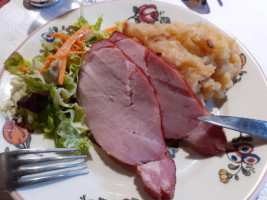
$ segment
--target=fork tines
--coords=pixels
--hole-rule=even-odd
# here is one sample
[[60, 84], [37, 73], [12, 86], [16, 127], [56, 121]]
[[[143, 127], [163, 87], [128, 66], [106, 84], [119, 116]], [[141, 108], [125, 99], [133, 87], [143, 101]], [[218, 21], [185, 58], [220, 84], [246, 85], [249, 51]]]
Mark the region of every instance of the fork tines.
[[27, 186], [35, 184], [40, 183], [51, 181], [58, 180], [63, 178], [67, 178], [80, 175], [88, 174], [90, 172], [86, 171], [76, 171], [78, 172], [73, 172], [57, 175], [50, 176], [37, 178], [33, 178], [28, 180], [22, 181], [19, 180], [14, 183], [14, 187], [12, 188], [24, 187], [22, 186]]
[[[55, 148], [51, 149], [26, 149], [18, 150], [2, 153], [0, 155], [0, 175], [4, 177], [0, 181], [0, 189], [13, 189], [19, 187], [24, 186], [60, 179], [90, 173], [86, 170], [83, 169], [88, 164], [85, 162], [73, 163], [73, 161], [79, 159], [83, 159], [87, 157], [86, 155], [64, 155], [47, 157], [35, 158], [23, 158], [22, 156], [27, 154], [52, 153], [59, 153], [76, 151], [80, 151], [82, 149], [74, 148]], [[56, 174], [44, 175], [36, 178], [28, 177], [24, 178], [25, 180], [20, 179], [25, 176], [51, 171], [60, 170], [71, 168], [73, 168], [76, 167], [76, 171], [69, 172], [64, 171], [60, 173]], [[62, 164], [55, 164], [55, 162], [64, 160], [69, 162]], [[42, 166], [35, 166], [39, 163], [47, 164]], [[47, 166], [48, 162], [54, 162], [48, 166]], [[28, 165], [34, 165], [32, 166], [26, 166]]]
[[48, 149], [42, 148], [36, 148], [32, 149], [24, 149], [16, 150], [9, 152], [7, 152], [13, 156], [23, 155], [26, 154], [43, 153], [54, 153], [67, 152], [76, 151], [80, 151], [83, 149], [77, 148], [52, 148]]

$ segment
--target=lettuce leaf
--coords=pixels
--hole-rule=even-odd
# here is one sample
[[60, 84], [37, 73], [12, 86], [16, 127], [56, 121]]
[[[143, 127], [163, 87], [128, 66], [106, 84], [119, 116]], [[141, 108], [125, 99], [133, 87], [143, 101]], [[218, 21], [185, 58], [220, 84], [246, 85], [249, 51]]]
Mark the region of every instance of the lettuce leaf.
[[77, 27], [79, 29], [83, 27], [88, 24], [88, 22], [82, 15], [78, 18], [78, 22], [74, 23], [73, 27], [74, 26]]
[[76, 102], [72, 107], [73, 108], [58, 112], [59, 118], [61, 122], [57, 128], [56, 132], [59, 137], [58, 137], [56, 145], [58, 147], [62, 146], [60, 145], [71, 147], [77, 147], [87, 149], [91, 146], [92, 146], [92, 143], [87, 140], [83, 139], [89, 137], [88, 130], [88, 129], [84, 122], [85, 113], [84, 109], [80, 107]]
[[101, 26], [103, 21], [103, 15], [99, 15], [98, 18], [97, 22], [93, 25], [90, 25], [90, 28], [91, 30], [100, 31]]
[[[78, 71], [83, 59], [79, 56], [71, 55], [68, 60], [68, 72], [64, 77], [64, 86], [58, 86], [53, 83], [50, 83], [45, 80], [45, 76], [42, 76], [37, 69], [30, 71], [33, 73], [21, 73], [18, 64], [25, 63], [25, 59], [20, 54], [16, 52], [7, 61], [6, 69], [16, 75], [15, 80], [23, 85], [23, 88], [19, 87], [13, 87], [13, 93], [15, 106], [17, 101], [26, 95], [32, 92], [37, 92], [50, 91], [50, 93], [47, 106], [38, 114], [30, 111], [26, 108], [18, 107], [17, 112], [22, 118], [28, 129], [44, 132], [44, 137], [54, 139], [56, 147], [65, 147], [69, 148], [73, 147], [87, 149], [94, 144], [89, 140], [90, 132], [84, 122], [85, 110], [76, 103], [76, 92]], [[44, 74], [48, 76], [51, 69], [47, 69]], [[35, 57], [32, 61], [39, 62], [39, 58]]]
[[16, 75], [21, 75], [23, 73], [20, 69], [19, 66], [27, 67], [31, 65], [31, 62], [26, 60], [27, 59], [25, 59], [17, 52], [13, 52], [9, 57], [4, 63], [5, 69], [9, 71], [11, 74]]
[[80, 17], [79, 17], [77, 22], [72, 25], [76, 27], [79, 29], [83, 27], [88, 24], [88, 22], [84, 17], [84, 6], [82, 3], [80, 6]]

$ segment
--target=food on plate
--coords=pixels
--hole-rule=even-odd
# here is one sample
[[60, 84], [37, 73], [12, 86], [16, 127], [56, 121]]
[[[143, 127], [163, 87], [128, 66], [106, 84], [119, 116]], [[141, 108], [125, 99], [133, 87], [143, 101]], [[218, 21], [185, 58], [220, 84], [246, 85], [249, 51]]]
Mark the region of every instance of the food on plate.
[[[53, 61], [57, 60], [61, 62], [60, 63], [58, 78], [58, 83], [59, 85], [63, 85], [65, 72], [66, 70], [67, 60], [70, 54], [77, 55], [82, 55], [86, 52], [82, 51], [78, 51], [82, 48], [80, 47], [83, 43], [81, 40], [82, 37], [84, 37], [90, 33], [94, 31], [89, 29], [90, 26], [88, 23], [72, 35], [70, 36], [58, 33], [54, 33], [52, 37], [57, 38], [57, 37], [61, 38], [63, 43], [61, 47], [57, 46], [56, 51], [57, 51], [55, 55], [53, 55], [46, 57], [46, 61], [44, 66], [41, 68], [40, 73], [42, 74], [45, 70], [49, 68]], [[75, 47], [75, 43], [77, 43], [76, 45]], [[72, 52], [69, 51], [73, 50], [72, 51]]]
[[165, 158], [159, 161], [155, 161], [149, 162], [145, 164], [139, 165], [137, 166], [137, 170], [142, 179], [145, 188], [151, 196], [155, 199], [161, 199], [165, 200], [170, 199], [173, 197], [173, 193], [175, 189], [176, 180], [174, 171], [175, 172], [176, 170], [172, 158], [168, 157], [165, 157]]
[[132, 38], [135, 38], [154, 51], [160, 53], [177, 67], [185, 78], [192, 89], [199, 97], [207, 100], [211, 98], [224, 98], [226, 95], [226, 91], [233, 86], [236, 76], [238, 75], [242, 68], [239, 48], [235, 40], [223, 34], [217, 29], [202, 23], [186, 24], [176, 21], [170, 24], [154, 24], [154, 25], [142, 23], [138, 24], [127, 22], [123, 29], [123, 33]]
[[58, 29], [52, 28], [53, 32], [45, 33], [50, 36], [48, 41], [42, 36], [41, 43], [43, 47], [43, 53], [34, 57], [31, 61], [26, 60], [20, 53], [14, 52], [4, 63], [6, 69], [14, 76], [11, 81], [12, 89], [10, 98], [5, 105], [1, 105], [1, 110], [8, 112], [15, 121], [22, 119], [23, 122], [29, 130], [37, 132], [43, 132], [45, 137], [54, 139], [55, 147], [74, 147], [88, 150], [93, 144], [89, 138], [91, 134], [84, 122], [85, 113], [84, 109], [77, 104], [76, 99], [76, 92], [79, 68], [82, 62], [82, 57], [84, 53], [90, 49], [91, 43], [98, 40], [109, 37], [109, 35], [106, 30], [99, 30], [103, 19], [99, 16], [97, 22], [91, 25], [81, 16], [75, 24], [59, 32]]
[[195, 95], [182, 76], [172, 64], [162, 58], [160, 54], [157, 55], [145, 47], [140, 43], [126, 36], [119, 32], [114, 32], [109, 38], [109, 40], [122, 50], [125, 55], [133, 62], [139, 66], [147, 75], [156, 91], [159, 101], [162, 114], [162, 120], [166, 139], [179, 139], [186, 138], [197, 152], [204, 154], [215, 155], [218, 151], [226, 149], [226, 138], [224, 133], [220, 127], [202, 122], [198, 120], [198, 117], [207, 115], [211, 115], [205, 108]]
[[153, 86], [143, 70], [125, 56], [121, 50], [108, 40], [101, 40], [93, 44], [89, 52], [85, 54], [79, 74], [79, 78], [77, 92], [77, 97], [79, 104], [85, 109], [86, 113], [85, 121], [92, 133], [96, 141], [106, 153], [112, 156], [122, 162], [131, 165], [136, 166], [146, 188], [150, 195], [157, 199], [172, 199], [174, 192], [176, 179], [175, 174], [175, 166], [174, 162], [167, 153], [166, 148], [161, 120], [161, 112], [159, 103]]
[[[172, 199], [174, 194], [176, 181], [176, 169], [174, 161], [167, 153], [165, 139], [187, 139], [196, 151], [203, 154], [213, 155], [226, 147], [226, 138], [221, 128], [198, 121], [197, 116], [211, 115], [204, 107], [196, 95], [205, 99], [225, 97], [225, 91], [232, 86], [235, 78], [241, 68], [241, 62], [238, 48], [234, 41], [203, 24], [187, 25], [176, 22], [170, 25], [158, 25], [132, 24], [124, 21], [113, 27], [101, 31], [100, 27], [103, 20], [100, 15], [96, 24], [91, 25], [82, 17], [66, 32], [55, 31], [52, 35], [53, 40], [49, 41], [42, 40], [44, 54], [34, 57], [30, 62], [16, 51], [5, 61], [5, 67], [13, 76], [11, 83], [13, 87], [10, 100], [0, 109], [10, 113], [14, 120], [14, 124], [22, 120], [29, 130], [40, 130], [48, 137], [54, 139], [56, 147], [77, 147], [87, 149], [93, 145], [89, 138], [93, 137], [105, 152], [123, 163], [136, 167], [138, 173], [147, 192], [155, 199]], [[121, 31], [124, 25], [123, 31], [128, 37], [117, 31]], [[137, 38], [144, 46], [131, 38]]]

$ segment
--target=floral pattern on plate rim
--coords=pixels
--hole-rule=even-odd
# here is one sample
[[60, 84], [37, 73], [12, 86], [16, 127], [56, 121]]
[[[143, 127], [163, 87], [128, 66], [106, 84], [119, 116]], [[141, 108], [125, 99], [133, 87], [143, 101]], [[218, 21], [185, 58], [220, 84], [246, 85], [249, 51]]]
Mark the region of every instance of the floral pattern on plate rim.
[[[0, 112], [0, 114], [4, 117], [5, 121], [2, 132], [5, 141], [12, 145], [15, 145], [16, 148], [21, 149], [26, 149], [30, 148], [31, 139], [31, 135], [27, 129], [25, 127], [21, 120], [10, 120], [6, 113], [2, 112]], [[6, 146], [5, 151], [9, 151], [9, 148], [7, 147]]]
[[258, 163], [262, 159], [257, 155], [252, 153], [254, 150], [254, 145], [250, 144], [253, 140], [253, 138], [249, 136], [245, 138], [240, 132], [240, 136], [232, 139], [232, 149], [227, 149], [226, 153], [229, 160], [231, 160], [234, 164], [231, 163], [227, 165], [229, 169], [237, 172], [229, 172], [225, 169], [220, 169], [219, 173], [218, 171], [219, 177], [221, 182], [227, 184], [233, 177], [236, 181], [240, 180], [238, 175], [241, 171], [245, 176], [249, 176], [253, 173], [255, 173], [255, 170], [254, 165]]
[[162, 15], [166, 12], [164, 11], [158, 11], [158, 10], [157, 6], [153, 4], [149, 4], [149, 5], [146, 4], [139, 7], [135, 6], [133, 6], [133, 9], [134, 15], [128, 18], [128, 20], [134, 19], [135, 23], [143, 23], [154, 24], [157, 22], [161, 23], [162, 24], [169, 24], [171, 21], [169, 17], [164, 16]]

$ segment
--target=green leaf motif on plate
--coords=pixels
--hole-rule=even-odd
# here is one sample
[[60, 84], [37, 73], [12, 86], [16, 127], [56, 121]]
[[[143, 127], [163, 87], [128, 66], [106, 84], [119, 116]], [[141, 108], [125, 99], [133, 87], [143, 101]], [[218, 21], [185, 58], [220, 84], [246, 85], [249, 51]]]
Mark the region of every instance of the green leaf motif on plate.
[[238, 165], [229, 164], [228, 167], [229, 169], [234, 170], [238, 169], [240, 166]]

